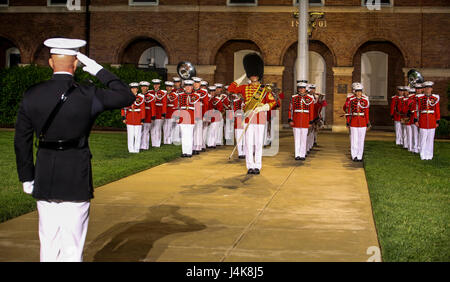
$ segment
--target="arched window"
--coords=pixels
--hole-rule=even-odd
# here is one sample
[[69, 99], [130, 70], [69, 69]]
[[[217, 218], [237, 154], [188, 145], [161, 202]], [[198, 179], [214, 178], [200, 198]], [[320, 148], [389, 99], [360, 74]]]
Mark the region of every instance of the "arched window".
[[139, 59], [139, 67], [144, 68], [154, 67], [155, 68], [165, 68], [166, 64], [168, 64], [168, 57], [165, 51], [162, 47], [158, 46], [154, 46], [147, 49], [142, 53]]
[[12, 67], [17, 65], [21, 63], [21, 61], [20, 52], [18, 48], [14, 47], [7, 49], [5, 53], [6, 53], [6, 67]]
[[361, 54], [361, 82], [363, 85], [365, 94], [368, 95], [371, 101], [376, 101], [383, 102], [387, 101], [388, 73], [388, 56], [386, 53], [378, 51], [371, 51]]

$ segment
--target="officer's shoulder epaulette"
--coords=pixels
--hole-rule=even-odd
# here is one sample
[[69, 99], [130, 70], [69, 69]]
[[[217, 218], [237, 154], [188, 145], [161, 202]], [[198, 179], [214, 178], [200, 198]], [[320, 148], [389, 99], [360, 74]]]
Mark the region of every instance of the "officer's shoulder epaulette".
[[140, 96], [144, 98], [145, 97], [144, 94], [140, 93], [138, 93], [138, 96]]
[[433, 94], [431, 95], [437, 98], [441, 97], [437, 94]]
[[297, 97], [298, 95], [299, 94], [296, 94], [292, 95], [292, 97]]

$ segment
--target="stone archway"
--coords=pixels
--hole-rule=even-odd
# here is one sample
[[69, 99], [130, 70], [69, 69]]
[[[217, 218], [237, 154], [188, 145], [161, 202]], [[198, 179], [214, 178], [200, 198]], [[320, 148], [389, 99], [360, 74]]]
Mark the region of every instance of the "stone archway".
[[[353, 58], [353, 63], [354, 69], [352, 79], [351, 80], [361, 82], [362, 58], [363, 54], [369, 54], [375, 52], [382, 53], [387, 55], [387, 97], [383, 100], [371, 100], [370, 114], [370, 118], [372, 125], [381, 126], [389, 126], [392, 124], [389, 113], [389, 106], [391, 98], [396, 92], [396, 86], [405, 84], [404, 74], [402, 69], [405, 67], [405, 59], [400, 49], [393, 43], [389, 41], [367, 41], [360, 46], [356, 51]], [[377, 83], [375, 80], [371, 83]]]
[[8, 39], [3, 37], [0, 37], [0, 68], [10, 67], [18, 64], [21, 63], [21, 54], [20, 50], [17, 45]]

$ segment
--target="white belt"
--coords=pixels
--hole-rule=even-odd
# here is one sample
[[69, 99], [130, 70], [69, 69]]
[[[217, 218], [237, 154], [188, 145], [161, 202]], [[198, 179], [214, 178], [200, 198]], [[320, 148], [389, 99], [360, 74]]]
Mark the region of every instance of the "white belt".
[[309, 113], [309, 110], [294, 110], [294, 112], [298, 112]]
[[183, 106], [179, 108], [182, 109], [189, 109], [194, 110], [194, 107], [189, 107]]
[[141, 109], [131, 109], [127, 111], [137, 112], [141, 111]]
[[352, 113], [352, 115], [357, 116], [364, 116], [364, 113]]
[[429, 114], [434, 113], [434, 110], [423, 110], [425, 111], [421, 111], [421, 113], [428, 113]]
[[156, 106], [163, 106], [163, 104], [161, 103], [155, 103]]
[[152, 109], [149, 107], [145, 107], [145, 109]]
[[167, 106], [173, 107], [175, 105], [173, 104], [167, 104]]

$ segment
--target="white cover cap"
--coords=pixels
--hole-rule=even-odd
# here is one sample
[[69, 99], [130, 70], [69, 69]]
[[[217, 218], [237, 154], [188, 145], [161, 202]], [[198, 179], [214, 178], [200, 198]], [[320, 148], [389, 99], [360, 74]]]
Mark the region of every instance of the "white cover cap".
[[152, 79], [152, 83], [155, 84], [160, 84], [161, 82], [161, 80], [159, 79]]
[[193, 85], [194, 81], [192, 80], [185, 80], [183, 81], [185, 86], [188, 85]]
[[50, 48], [50, 54], [67, 55], [76, 56], [79, 48], [85, 46], [87, 41], [79, 39], [57, 38], [51, 38], [44, 41], [44, 45]]
[[303, 82], [298, 82], [297, 85], [297, 87], [302, 87], [306, 88], [307, 87], [307, 83]]
[[425, 81], [423, 84], [424, 87], [432, 87], [434, 84], [434, 82], [430, 81]]
[[197, 77], [192, 77], [192, 79], [195, 83], [199, 83], [203, 80], [201, 78]]
[[133, 82], [128, 85], [131, 87], [139, 87], [139, 83], [135, 82]]
[[143, 86], [150, 86], [150, 83], [147, 81], [142, 81], [138, 83], [140, 84], [138, 85]]
[[201, 80], [201, 85], [203, 86], [207, 86], [208, 84], [208, 82], [203, 80], [202, 82]]
[[168, 86], [172, 86], [175, 84], [171, 81], [165, 81], [165, 85]]
[[222, 88], [223, 86], [223, 84], [221, 83], [215, 83], [214, 86], [215, 84], [216, 88]]
[[181, 78], [177, 77], [173, 77], [173, 81], [176, 82], [181, 82]]

